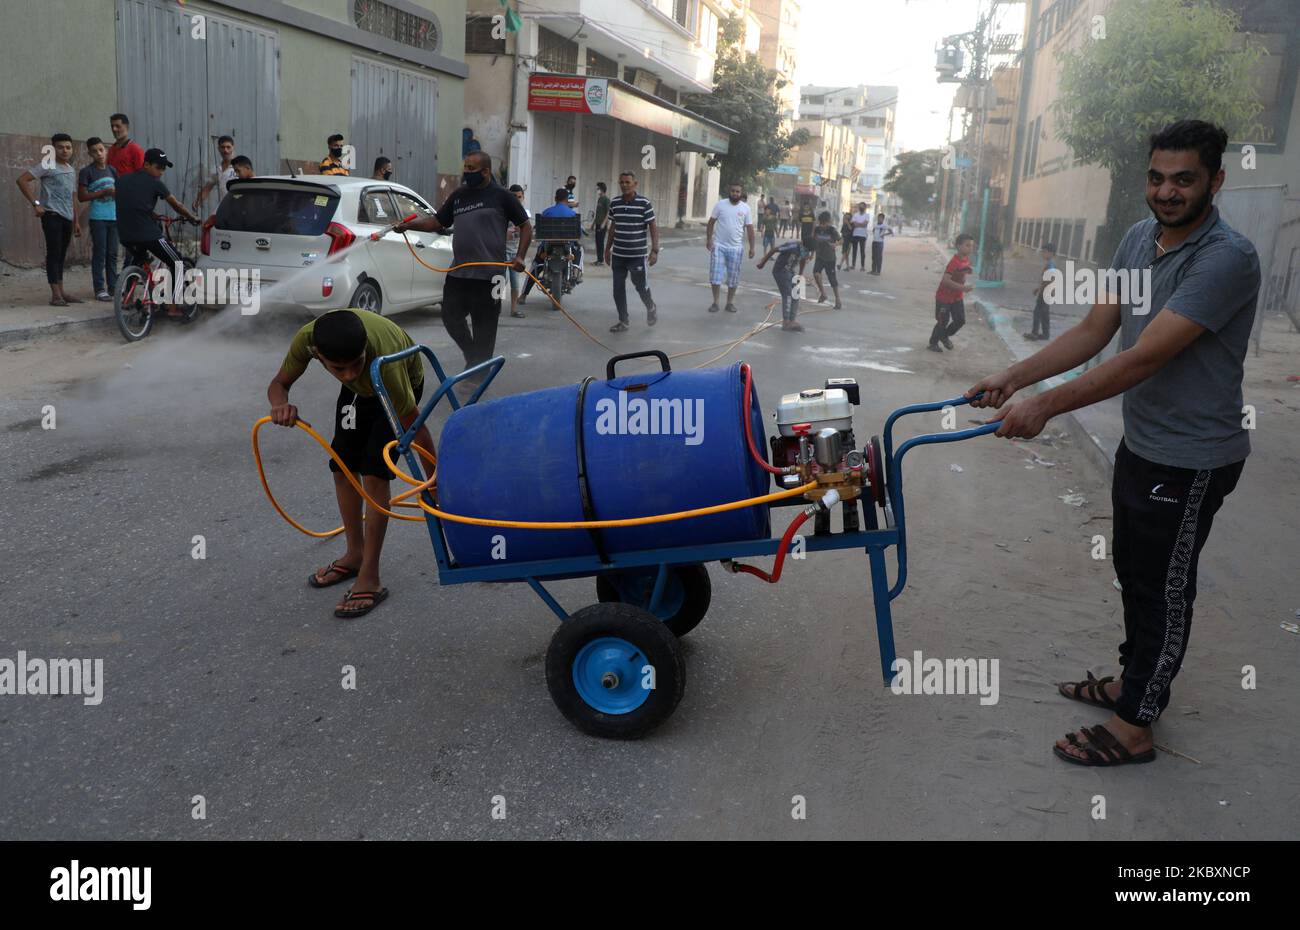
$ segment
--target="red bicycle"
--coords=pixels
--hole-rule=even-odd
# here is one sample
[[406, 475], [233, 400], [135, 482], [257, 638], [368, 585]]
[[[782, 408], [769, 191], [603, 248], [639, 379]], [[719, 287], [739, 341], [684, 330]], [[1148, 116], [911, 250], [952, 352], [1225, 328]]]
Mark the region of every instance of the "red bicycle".
[[[182, 323], [191, 323], [198, 315], [202, 305], [153, 300], [153, 291], [165, 281], [169, 292], [178, 285], [172, 279], [176, 268], [168, 268], [166, 277], [161, 276], [155, 281], [153, 267], [157, 260], [146, 254], [141, 262], [126, 266], [118, 277], [114, 300], [115, 317], [120, 331], [128, 342], [138, 341], [149, 335], [155, 318], [160, 312]], [[154, 216], [162, 225], [166, 242], [174, 246], [171, 234], [171, 225], [180, 222], [189, 222], [178, 217]], [[186, 284], [182, 279], [179, 286]]]

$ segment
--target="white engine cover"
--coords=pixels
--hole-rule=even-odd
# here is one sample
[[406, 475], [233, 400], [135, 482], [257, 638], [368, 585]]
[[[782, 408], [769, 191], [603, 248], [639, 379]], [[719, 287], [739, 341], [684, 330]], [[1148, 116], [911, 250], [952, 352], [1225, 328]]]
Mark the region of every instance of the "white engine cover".
[[825, 389], [811, 389], [783, 396], [777, 409], [776, 418], [779, 432], [782, 436], [791, 437], [795, 436], [792, 426], [802, 423], [811, 423], [813, 436], [821, 429], [829, 427], [839, 430], [848, 430], [852, 429], [851, 406], [847, 391], [837, 388]]

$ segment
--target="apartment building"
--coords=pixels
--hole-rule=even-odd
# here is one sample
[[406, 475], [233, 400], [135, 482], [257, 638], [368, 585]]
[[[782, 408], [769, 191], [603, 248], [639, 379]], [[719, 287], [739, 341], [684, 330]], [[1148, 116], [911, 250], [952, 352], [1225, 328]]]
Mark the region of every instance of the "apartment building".
[[503, 180], [525, 186], [528, 207], [541, 210], [551, 202], [551, 194], [571, 174], [577, 178], [581, 212], [586, 216], [594, 205], [594, 185], [601, 180], [616, 194], [618, 173], [630, 169], [638, 175], [640, 191], [652, 200], [663, 225], [701, 217], [717, 196], [718, 172], [705, 164], [710, 154], [726, 154], [733, 132], [682, 107], [683, 97], [711, 91], [720, 19], [729, 13], [743, 14], [743, 9], [729, 0], [552, 0], [545, 4], [519, 3], [520, 30], [509, 34], [500, 28], [498, 0], [470, 0], [466, 23], [466, 59], [468, 66], [463, 143], [466, 150], [478, 148], [491, 154]]
[[893, 205], [890, 198], [881, 190], [884, 180], [893, 164], [895, 152], [894, 135], [898, 96], [898, 87], [890, 85], [859, 85], [850, 87], [815, 85], [802, 85], [799, 91], [801, 119], [821, 119], [846, 128], [863, 140], [866, 147], [865, 161], [859, 187], [866, 201], [875, 208], [891, 209]]

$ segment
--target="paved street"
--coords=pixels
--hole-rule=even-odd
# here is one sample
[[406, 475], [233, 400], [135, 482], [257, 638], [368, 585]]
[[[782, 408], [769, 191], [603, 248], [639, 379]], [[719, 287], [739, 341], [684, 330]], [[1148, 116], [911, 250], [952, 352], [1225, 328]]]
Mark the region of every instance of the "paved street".
[[[685, 642], [688, 687], [674, 717], [643, 741], [601, 742], [572, 729], [549, 700], [542, 662], [555, 619], [525, 585], [438, 586], [427, 536], [421, 526], [391, 525], [383, 569], [390, 600], [353, 623], [331, 616], [341, 590], [309, 590], [306, 576], [341, 553], [341, 544], [298, 535], [265, 502], [249, 453], [249, 426], [267, 411], [265, 389], [300, 318], [217, 316], [187, 329], [162, 324], [145, 343], [126, 347], [111, 330], [85, 330], [0, 347], [1, 546], [7, 578], [0, 655], [103, 658], [105, 695], [97, 707], [74, 697], [0, 697], [0, 836], [32, 838], [1152, 838], [1284, 838], [1300, 829], [1300, 745], [1293, 735], [1298, 637], [1279, 626], [1297, 619], [1297, 392], [1284, 382], [1260, 396], [1255, 451], [1204, 552], [1191, 648], [1155, 737], [1163, 748], [1155, 765], [1104, 772], [1067, 767], [1050, 754], [1053, 739], [1105, 715], [1057, 697], [1052, 681], [1111, 673], [1123, 621], [1109, 563], [1091, 558], [1093, 535], [1110, 535], [1109, 491], [1102, 474], [1058, 423], [1032, 444], [984, 438], [917, 450], [906, 458], [910, 584], [893, 606], [899, 655], [998, 658], [1001, 700], [983, 707], [976, 696], [895, 696], [882, 686], [864, 555], [838, 552], [789, 562], [778, 586], [711, 568], [714, 606]], [[973, 312], [952, 353], [925, 352], [939, 267], [930, 240], [904, 237], [888, 243], [883, 277], [845, 272], [845, 310], [804, 315], [805, 334], [765, 331], [716, 364], [750, 361], [766, 414], [783, 394], [849, 375], [863, 386], [854, 426], [860, 440], [880, 431], [888, 411], [907, 403], [951, 397], [1008, 363], [1005, 347]], [[632, 332], [612, 336], [608, 271], [593, 268], [568, 306], [599, 339], [627, 351], [656, 347], [672, 353], [737, 338], [764, 317], [775, 293], [770, 274], [747, 263], [739, 315], [708, 314], [703, 239], [675, 237], [651, 277], [661, 322], [649, 332], [632, 292]], [[602, 375], [607, 355], [534, 296], [522, 321], [503, 316], [497, 349], [508, 361], [491, 397]], [[325, 457], [302, 433], [263, 430], [269, 479], [289, 511], [314, 529], [338, 524]], [[315, 365], [292, 392], [303, 416], [327, 433], [337, 386]], [[434, 311], [396, 318], [454, 368], [460, 360]], [[569, 610], [595, 602], [594, 583], [578, 579], [552, 589]], [[1107, 819], [1091, 817], [1094, 795], [1108, 797]], [[1256, 667], [1258, 688], [1242, 689], [1242, 666]], [[54, 405], [58, 428], [41, 429], [43, 406]], [[806, 799], [807, 820], [791, 819], [793, 796]], [[206, 537], [206, 560], [191, 558], [194, 535]], [[902, 432], [939, 430], [937, 414]], [[346, 665], [356, 667], [356, 690], [340, 686]], [[496, 795], [506, 799], [506, 819], [491, 818]], [[190, 816], [200, 794], [207, 818]]]

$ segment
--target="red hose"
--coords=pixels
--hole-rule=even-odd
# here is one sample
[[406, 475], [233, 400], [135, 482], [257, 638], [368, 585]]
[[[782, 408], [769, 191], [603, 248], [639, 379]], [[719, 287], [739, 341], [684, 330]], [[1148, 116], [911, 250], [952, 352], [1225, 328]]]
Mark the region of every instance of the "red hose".
[[810, 514], [806, 511], [802, 511], [790, 524], [782, 537], [771, 574], [752, 566], [737, 563], [733, 563], [734, 571], [747, 573], [757, 576], [770, 583], [776, 583], [780, 578], [785, 558], [791, 542], [798, 528], [809, 518]]
[[746, 440], [750, 453], [758, 464], [767, 472], [778, 475], [784, 474], [783, 469], [768, 464], [759, 453], [753, 441], [751, 422], [752, 400], [752, 376], [750, 368], [746, 363], [741, 363], [741, 368], [744, 380], [743, 385], [744, 399], [743, 403], [742, 416]]

